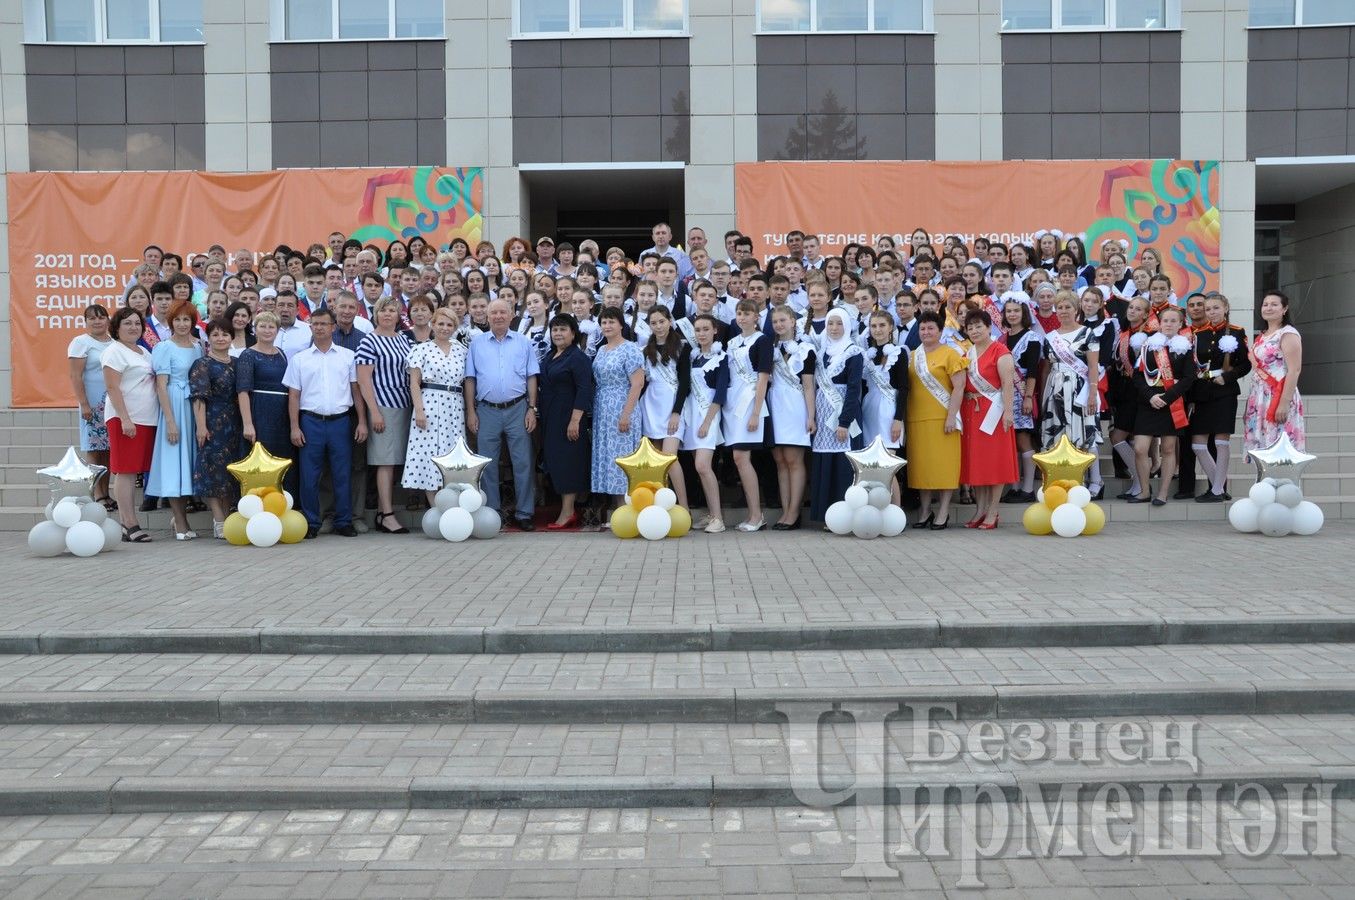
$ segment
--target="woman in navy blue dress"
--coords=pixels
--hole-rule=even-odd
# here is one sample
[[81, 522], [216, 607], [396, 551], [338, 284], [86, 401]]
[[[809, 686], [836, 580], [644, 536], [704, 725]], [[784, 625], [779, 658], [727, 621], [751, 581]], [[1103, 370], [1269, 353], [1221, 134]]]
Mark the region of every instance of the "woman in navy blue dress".
[[[294, 460], [295, 448], [291, 445], [287, 390], [282, 381], [287, 365], [286, 355], [274, 345], [280, 321], [273, 312], [263, 311], [257, 315], [254, 323], [256, 343], [242, 352], [236, 361], [236, 391], [242, 419], [242, 436], [246, 451], [257, 440], [274, 456]], [[285, 475], [284, 486], [294, 497], [298, 496], [298, 468], [294, 462]]]
[[541, 362], [543, 457], [545, 468], [554, 489], [562, 498], [561, 511], [555, 522], [546, 525], [548, 530], [568, 529], [579, 526], [579, 517], [575, 510], [577, 495], [588, 491], [590, 486], [591, 447], [589, 420], [595, 393], [591, 360], [580, 347], [581, 335], [577, 321], [569, 314], [559, 314], [550, 320], [551, 350]]

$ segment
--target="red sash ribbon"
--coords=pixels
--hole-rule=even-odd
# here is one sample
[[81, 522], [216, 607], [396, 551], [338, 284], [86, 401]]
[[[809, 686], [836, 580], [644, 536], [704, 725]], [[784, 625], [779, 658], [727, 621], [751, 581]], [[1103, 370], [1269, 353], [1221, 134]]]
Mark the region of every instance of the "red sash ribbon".
[[[1170, 390], [1174, 385], [1174, 377], [1169, 352], [1166, 346], [1156, 351], [1156, 355], [1161, 381], [1165, 390]], [[1186, 412], [1184, 398], [1178, 397], [1169, 404], [1174, 424], [1178, 430], [1186, 428], [1189, 423], [1189, 417]]]

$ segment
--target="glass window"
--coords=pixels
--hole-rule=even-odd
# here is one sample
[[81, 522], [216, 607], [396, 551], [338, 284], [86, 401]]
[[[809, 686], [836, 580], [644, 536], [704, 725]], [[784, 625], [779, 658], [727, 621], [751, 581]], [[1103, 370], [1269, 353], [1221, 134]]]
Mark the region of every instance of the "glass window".
[[625, 19], [624, 0], [579, 0], [579, 29], [624, 29]]
[[329, 39], [333, 36], [332, 5], [328, 0], [288, 0], [286, 7], [286, 38], [292, 40], [306, 40]]
[[1049, 29], [1053, 26], [1051, 0], [1003, 0], [1003, 29]]
[[868, 29], [868, 0], [817, 0], [817, 31], [864, 31]]
[[339, 37], [345, 39], [368, 39], [389, 37], [389, 7], [372, 3], [367, 0], [339, 0]]
[[684, 26], [686, 0], [634, 0], [633, 27], [634, 31], [681, 31]]
[[922, 0], [875, 0], [873, 26], [876, 31], [899, 30], [924, 30], [924, 13]]
[[1350, 0], [1303, 0], [1303, 25], [1342, 24], [1355, 22], [1355, 3]]
[[442, 0], [396, 0], [395, 37], [441, 37], [444, 32], [444, 13]]
[[1290, 26], [1294, 25], [1295, 7], [1294, 0], [1251, 0], [1249, 24], [1253, 26]]
[[105, 11], [108, 40], [149, 40], [151, 35], [150, 6], [143, 0], [106, 0]]
[[1165, 0], [1117, 0], [1116, 15], [1116, 27], [1136, 29], [1165, 28]]
[[761, 29], [765, 31], [810, 31], [810, 0], [762, 0], [760, 5]]
[[1086, 27], [1101, 27], [1105, 25], [1105, 5], [1104, 0], [1063, 0], [1061, 24], [1065, 27], [1075, 28]]
[[525, 33], [541, 33], [568, 32], [570, 28], [570, 0], [520, 0], [520, 30]]
[[164, 42], [199, 42], [203, 41], [202, 28], [202, 12], [200, 3], [186, 3], [181, 0], [159, 0], [160, 32], [160, 40]]
[[47, 40], [52, 41], [90, 42], [96, 41], [94, 0], [45, 0], [45, 12]]

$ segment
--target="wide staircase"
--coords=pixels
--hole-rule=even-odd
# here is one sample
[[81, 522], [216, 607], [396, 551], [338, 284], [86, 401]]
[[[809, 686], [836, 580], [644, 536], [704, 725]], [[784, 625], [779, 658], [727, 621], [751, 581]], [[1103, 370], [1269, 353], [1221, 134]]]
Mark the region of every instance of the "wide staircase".
[[[0, 410], [0, 531], [26, 530], [42, 518], [42, 510], [50, 495], [34, 470], [58, 461], [68, 446], [79, 443], [75, 412], [62, 410], [10, 410]], [[1327, 519], [1355, 518], [1355, 396], [1330, 396], [1306, 397], [1307, 451], [1319, 456], [1304, 475], [1305, 497], [1321, 505]], [[1226, 517], [1226, 505], [1173, 502], [1162, 508], [1127, 504], [1109, 498], [1102, 505], [1109, 521], [1217, 521]], [[1230, 492], [1239, 498], [1255, 480], [1255, 468], [1243, 459], [1240, 435], [1235, 435], [1230, 464]], [[1109, 446], [1103, 442], [1100, 465], [1106, 482], [1108, 498], [1122, 489], [1123, 482], [1114, 478]], [[171, 528], [168, 510], [159, 510], [141, 519], [150, 530]], [[210, 533], [210, 516], [199, 512], [189, 518], [197, 531]], [[1202, 474], [1198, 480], [1198, 491], [1206, 489]], [[731, 492], [734, 507], [742, 501]]]

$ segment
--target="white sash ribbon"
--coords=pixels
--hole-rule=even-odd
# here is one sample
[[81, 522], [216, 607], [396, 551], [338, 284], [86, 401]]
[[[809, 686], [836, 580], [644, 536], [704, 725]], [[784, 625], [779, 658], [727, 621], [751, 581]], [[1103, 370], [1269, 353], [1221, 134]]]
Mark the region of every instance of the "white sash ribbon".
[[[925, 389], [943, 409], [949, 418], [950, 390], [939, 381], [931, 372], [927, 364], [927, 355], [924, 347], [920, 346], [912, 352], [912, 363], [914, 372]], [[955, 421], [956, 430], [960, 431], [960, 423], [958, 415]]]
[[[711, 372], [715, 371], [725, 358], [725, 354], [719, 342], [712, 344], [710, 357], [698, 367], [693, 364], [694, 370], [690, 397], [694, 402], [703, 420], [713, 400], [714, 392], [708, 383], [705, 376]], [[697, 358], [695, 351], [692, 358], [694, 363]]]
[[787, 387], [794, 388], [801, 388], [800, 378], [803, 373], [804, 364], [813, 346], [807, 341], [798, 339], [793, 341], [781, 342], [774, 352], [774, 370], [777, 376], [783, 380]]
[[968, 373], [969, 379], [978, 393], [990, 403], [988, 410], [980, 425], [980, 430], [985, 434], [993, 434], [1004, 411], [1004, 406], [1000, 390], [992, 385], [979, 371], [979, 356], [976, 348], [971, 347], [968, 354], [969, 366]]
[[880, 364], [867, 363], [866, 368], [873, 389], [880, 391], [888, 400], [891, 408], [896, 401], [897, 391], [892, 385], [888, 374], [901, 354], [901, 350], [896, 344], [888, 344], [880, 348], [884, 358]]
[[[743, 421], [748, 415], [756, 398], [757, 375], [751, 364], [751, 350], [756, 341], [762, 338], [762, 334], [758, 331], [749, 340], [740, 335], [731, 340], [728, 354], [732, 375], [737, 377], [749, 388], [738, 408], [733, 411], [736, 420]], [[742, 349], [742, 353], [735, 352]]]
[[697, 345], [694, 329], [694, 325], [690, 319], [684, 318], [676, 321], [675, 325], [683, 337], [694, 350]]
[[656, 376], [663, 381], [669, 389], [676, 391], [678, 387], [678, 375], [675, 361], [670, 361], [666, 363], [652, 364], [646, 361], [645, 365], [646, 373], [652, 381]]
[[[841, 417], [846, 386], [835, 384], [833, 378], [840, 374], [851, 357], [863, 353], [858, 345], [852, 343], [834, 360], [829, 364], [825, 365], [822, 357], [816, 369], [815, 378], [818, 390], [832, 410], [835, 423]], [[855, 438], [861, 434], [862, 430], [858, 422], [853, 420], [848, 427], [849, 438]]]
[[1089, 368], [1083, 360], [1079, 359], [1068, 340], [1059, 331], [1049, 331], [1047, 335], [1047, 341], [1053, 354], [1061, 364], [1071, 369], [1077, 374], [1080, 387], [1074, 396], [1069, 380], [1065, 379], [1063, 385], [1065, 407], [1070, 413], [1075, 403], [1085, 407], [1088, 397], [1089, 384], [1088, 380]]

